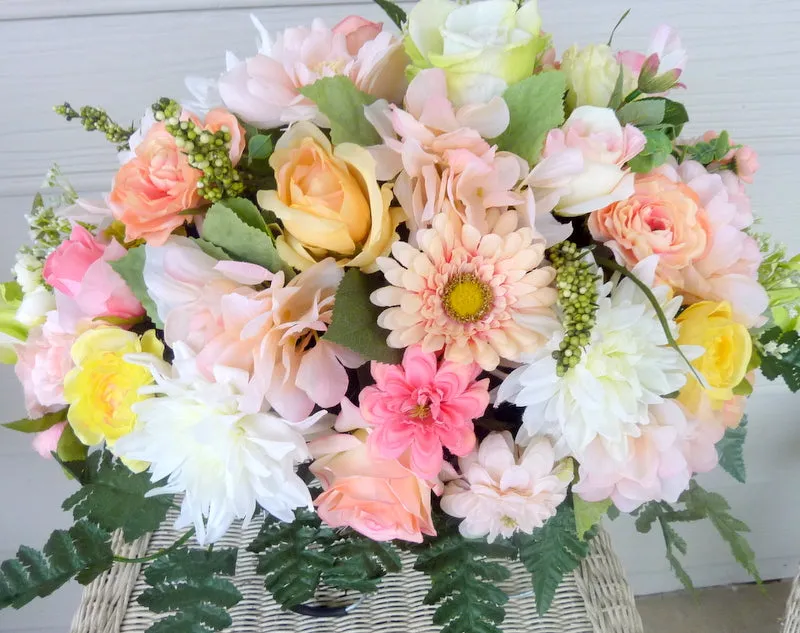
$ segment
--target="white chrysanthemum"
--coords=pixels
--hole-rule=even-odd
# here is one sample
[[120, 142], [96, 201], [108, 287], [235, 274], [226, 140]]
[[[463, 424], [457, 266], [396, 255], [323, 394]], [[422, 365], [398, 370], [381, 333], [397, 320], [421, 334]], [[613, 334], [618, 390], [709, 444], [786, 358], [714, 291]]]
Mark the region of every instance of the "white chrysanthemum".
[[148, 462], [152, 480], [156, 482], [166, 478], [166, 483], [152, 493], [185, 493], [176, 528], [195, 526], [199, 543], [213, 542], [221, 538], [236, 518], [248, 522], [259, 506], [281, 520], [292, 521], [294, 508], [302, 507], [313, 508], [308, 488], [295, 472], [295, 465], [310, 457], [300, 428], [322, 416], [322, 412], [295, 426], [271, 413], [242, 411], [242, 394], [249, 380], [248, 372], [219, 366], [214, 369], [215, 382], [207, 382], [197, 370], [194, 356], [184, 344], [176, 343], [173, 367], [150, 355], [130, 355], [125, 359], [149, 367], [157, 384], [144, 389], [158, 397], [146, 399], [132, 407], [137, 416], [137, 428], [116, 443], [115, 451], [126, 459]]
[[[618, 282], [605, 284], [600, 291], [595, 326], [579, 363], [560, 378], [556, 375], [556, 362], [552, 355], [559, 345], [564, 333], [556, 334], [547, 347], [523, 359], [525, 364], [511, 373], [498, 389], [497, 402], [507, 401], [524, 408], [523, 424], [516, 441], [526, 445], [534, 435], [547, 434], [555, 438], [560, 451], [578, 456], [597, 436], [603, 439], [610, 454], [622, 457], [626, 449], [626, 436], [639, 436], [639, 426], [649, 422], [648, 406], [662, 402], [665, 395], [678, 391], [685, 383], [688, 366], [676, 350], [670, 347], [656, 312], [649, 300], [632, 280], [625, 278]], [[673, 320], [681, 304], [681, 297], [670, 298], [668, 286], [653, 286], [657, 257], [651, 257], [638, 264], [632, 272], [652, 289], [675, 336], [678, 330]], [[691, 359], [703, 352], [702, 348], [682, 346], [685, 355]]]

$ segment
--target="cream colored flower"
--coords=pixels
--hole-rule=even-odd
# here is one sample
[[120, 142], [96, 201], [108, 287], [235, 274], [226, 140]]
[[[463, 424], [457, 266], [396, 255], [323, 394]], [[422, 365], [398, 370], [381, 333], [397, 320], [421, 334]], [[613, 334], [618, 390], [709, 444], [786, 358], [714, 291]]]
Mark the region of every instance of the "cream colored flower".
[[378, 264], [390, 285], [375, 291], [370, 298], [376, 305], [389, 307], [379, 316], [378, 325], [392, 331], [386, 340], [391, 347], [403, 348], [420, 343], [426, 353], [443, 349], [447, 360], [463, 363], [477, 362], [485, 371], [496, 368], [501, 359], [515, 361], [523, 351], [530, 352], [543, 344], [558, 325], [552, 309], [557, 297], [556, 292], [550, 285], [556, 273], [549, 267], [539, 268], [544, 254], [544, 241], [530, 228], [516, 228], [518, 216], [515, 212], [506, 212], [497, 223], [493, 233], [483, 235], [474, 227], [442, 214], [435, 216], [431, 228], [418, 232], [419, 250], [404, 242], [396, 242], [391, 250], [395, 259], [379, 258]]
[[376, 180], [376, 162], [367, 150], [353, 143], [342, 143], [335, 148], [319, 128], [308, 122], [297, 122], [280, 138], [269, 162], [275, 172], [278, 189], [258, 192], [258, 202], [264, 208], [273, 212], [283, 223], [285, 233], [276, 240], [279, 254], [287, 263], [302, 271], [327, 257], [333, 257], [340, 266], [358, 267], [368, 272], [375, 272], [375, 257], [387, 254], [393, 241], [397, 238], [395, 230], [405, 216], [400, 208], [391, 208], [392, 194], [391, 186], [386, 184], [381, 187]]

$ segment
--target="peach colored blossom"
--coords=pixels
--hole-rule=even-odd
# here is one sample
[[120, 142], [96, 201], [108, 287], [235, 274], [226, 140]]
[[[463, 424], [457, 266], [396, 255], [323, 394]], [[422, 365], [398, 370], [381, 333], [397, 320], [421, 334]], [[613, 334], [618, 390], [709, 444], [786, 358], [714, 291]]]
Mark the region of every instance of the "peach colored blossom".
[[[188, 157], [178, 147], [174, 137], [167, 131], [164, 122], [152, 124], [135, 148], [133, 157], [121, 167], [115, 177], [113, 188], [109, 196], [109, 203], [115, 218], [126, 226], [126, 240], [145, 239], [149, 244], [162, 245], [174, 230], [191, 220], [191, 216], [181, 215], [183, 211], [201, 206], [204, 202], [196, 190], [202, 172], [189, 166]], [[234, 165], [238, 163], [244, 148], [244, 131], [231, 113], [223, 109], [216, 109], [208, 113], [204, 127], [213, 132], [224, 126], [228, 128], [232, 137], [230, 155]], [[184, 114], [189, 118], [199, 124], [197, 116]]]
[[262, 36], [258, 54], [241, 62], [230, 54], [227, 71], [219, 80], [219, 92], [225, 105], [248, 122], [266, 128], [277, 128], [296, 121], [308, 120], [326, 128], [330, 124], [313, 102], [302, 95], [300, 90], [321, 78], [339, 76], [349, 77], [359, 89], [376, 97], [400, 101], [406, 85], [404, 70], [408, 62], [401, 40], [388, 32], [383, 32], [379, 25], [351, 16], [330, 30], [321, 19], [315, 19], [310, 27], [296, 27], [287, 29], [272, 39], [261, 24], [254, 18], [254, 23]]
[[594, 239], [606, 244], [626, 266], [631, 267], [651, 255], [659, 255], [659, 275], [672, 285], [678, 285], [679, 271], [702, 257], [710, 246], [710, 226], [705, 209], [701, 206], [697, 194], [682, 182], [676, 182], [660, 174], [649, 174], [636, 177], [635, 192], [630, 198], [615, 203], [593, 213], [589, 217], [588, 226]]
[[311, 441], [309, 448], [316, 459], [309, 469], [320, 481], [324, 491], [315, 501], [320, 518], [331, 527], [349, 527], [375, 541], [388, 541], [396, 539], [422, 543], [423, 535], [436, 536], [431, 513], [431, 485], [418, 477], [398, 459], [377, 458], [368, 450], [366, 425], [354, 404], [345, 399], [336, 426], [337, 431], [356, 431], [352, 434], [339, 433]]
[[370, 148], [378, 163], [378, 180], [390, 180], [396, 178], [395, 193], [407, 216], [413, 244], [417, 229], [429, 227], [434, 216], [439, 213], [452, 213], [483, 232], [489, 231], [487, 216], [493, 210], [505, 210], [510, 206], [522, 204], [524, 198], [513, 190], [528, 171], [527, 162], [510, 152], [500, 152], [483, 139], [498, 136], [507, 127], [509, 119], [508, 109], [501, 97], [495, 97], [485, 104], [466, 105], [456, 109], [448, 98], [445, 72], [440, 69], [429, 69], [418, 72], [406, 92], [404, 109], [380, 101], [366, 108], [366, 114], [383, 138], [383, 144]]
[[267, 289], [242, 293], [235, 291], [220, 298], [219, 310], [221, 329], [199, 352], [197, 359], [199, 370], [211, 380], [215, 364], [247, 370], [252, 375], [246, 394], [248, 404], [257, 408], [265, 399], [283, 418], [296, 422], [307, 418], [316, 404], [324, 408], [334, 406], [343, 398], [349, 382], [345, 367], [357, 367], [363, 362], [358, 355], [321, 338], [331, 321], [336, 290], [344, 273], [331, 257], [312, 266], [286, 283], [283, 271], [275, 274]]
[[443, 448], [458, 456], [464, 456], [472, 450], [476, 440], [472, 421], [483, 414], [489, 402], [488, 379], [475, 381], [481, 370], [477, 364], [463, 364], [446, 361], [439, 363], [435, 353], [426, 353], [418, 346], [410, 346], [404, 353], [402, 364], [394, 365], [372, 362], [371, 371], [376, 383], [363, 389], [359, 397], [362, 416], [374, 429], [367, 444], [374, 453], [384, 458], [398, 458], [409, 450], [411, 469], [423, 479], [434, 479], [441, 469], [444, 457]]

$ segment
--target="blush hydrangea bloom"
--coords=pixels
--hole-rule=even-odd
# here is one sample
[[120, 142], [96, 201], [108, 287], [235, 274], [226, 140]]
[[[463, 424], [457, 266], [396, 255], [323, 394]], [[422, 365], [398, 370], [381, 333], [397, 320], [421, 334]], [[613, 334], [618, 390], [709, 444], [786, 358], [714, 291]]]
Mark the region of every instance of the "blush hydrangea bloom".
[[569, 459], [560, 466], [556, 463], [554, 450], [549, 440], [542, 438], [530, 444], [522, 451], [515, 446], [511, 434], [507, 432], [492, 433], [483, 440], [477, 450], [458, 460], [463, 477], [446, 485], [441, 502], [442, 510], [451, 516], [464, 518], [458, 528], [465, 538], [487, 537], [491, 543], [499, 536], [510, 537], [517, 531], [530, 534], [556, 513], [557, 507], [565, 500], [568, 486], [572, 478], [572, 468]]
[[444, 447], [460, 457], [471, 451], [476, 441], [472, 421], [483, 413], [489, 403], [488, 380], [474, 381], [481, 369], [475, 364], [463, 364], [446, 361], [439, 363], [435, 354], [423, 351], [419, 345], [406, 349], [401, 366], [373, 362], [370, 370], [377, 384], [365, 388], [360, 394], [360, 406], [363, 417], [374, 429], [368, 440], [369, 449], [384, 458], [397, 458], [410, 450], [410, 468], [423, 479], [434, 479], [442, 468]]
[[419, 231], [419, 251], [405, 242], [396, 242], [392, 247], [393, 258], [378, 258], [377, 263], [390, 285], [374, 291], [370, 298], [376, 305], [389, 307], [379, 316], [378, 325], [392, 331], [386, 340], [391, 347], [401, 348], [420, 343], [425, 353], [443, 349], [446, 360], [464, 363], [477, 362], [483, 370], [495, 370], [501, 359], [516, 360], [522, 352], [538, 349], [558, 326], [552, 309], [557, 297], [556, 289], [549, 287], [555, 276], [553, 267], [539, 267], [544, 257], [544, 240], [530, 228], [517, 228], [518, 215], [510, 210], [503, 215], [489, 234], [482, 234], [474, 227], [444, 215], [435, 216], [432, 228]]

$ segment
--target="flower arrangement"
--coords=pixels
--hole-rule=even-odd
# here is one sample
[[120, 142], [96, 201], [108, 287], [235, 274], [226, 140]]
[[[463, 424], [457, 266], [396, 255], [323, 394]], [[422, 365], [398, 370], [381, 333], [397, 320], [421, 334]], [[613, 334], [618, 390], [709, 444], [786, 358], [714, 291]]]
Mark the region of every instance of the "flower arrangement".
[[743, 567], [759, 578], [741, 523], [720, 495], [704, 490], [692, 477], [720, 466], [744, 482], [745, 407], [757, 370], [800, 390], [799, 262], [756, 233], [747, 187], [758, 167], [757, 154], [725, 133], [683, 136], [689, 115], [677, 99], [687, 55], [673, 30], [660, 27], [646, 52], [612, 50], [611, 44], [568, 49], [558, 61], [534, 0], [420, 1], [408, 14], [387, 0], [377, 0], [401, 32], [353, 15], [331, 28], [319, 21], [271, 35], [256, 21], [262, 44], [248, 60], [230, 58], [218, 80], [189, 79], [192, 101], [158, 100], [138, 124], [123, 128], [97, 107], [57, 106], [57, 113], [103, 133], [118, 149], [121, 165], [103, 201], [81, 199], [56, 170], [49, 176], [50, 196], [37, 196], [30, 217], [31, 243], [19, 249], [13, 280], [0, 286], [2, 361], [15, 364], [29, 417], [4, 426], [33, 435], [36, 452], [56, 459], [78, 488], [63, 506], [74, 513], [75, 526], [54, 532], [41, 552], [27, 547], [0, 567], [0, 607], [19, 607], [74, 578], [85, 584], [115, 564], [136, 563], [111, 551], [112, 531], [131, 541], [158, 527], [171, 507], [180, 505], [181, 540], [154, 557], [140, 602], [168, 616], [150, 631], [221, 630], [232, 622], [226, 611], [242, 598], [232, 583], [237, 551], [210, 548], [237, 520], [264, 524], [250, 551], [258, 552], [267, 590], [287, 609], [312, 600], [320, 583], [349, 591], [375, 592], [383, 575], [401, 570], [398, 549], [412, 552], [433, 583], [427, 601], [441, 603], [435, 620], [451, 633], [500, 630], [507, 596], [495, 586], [510, 575], [499, 561], [519, 558], [532, 575], [538, 611], [546, 613], [561, 579], [581, 562], [602, 518], [630, 512], [643, 533], [658, 523], [672, 568], [690, 586], [678, 555], [687, 551], [674, 523], [709, 518]]

